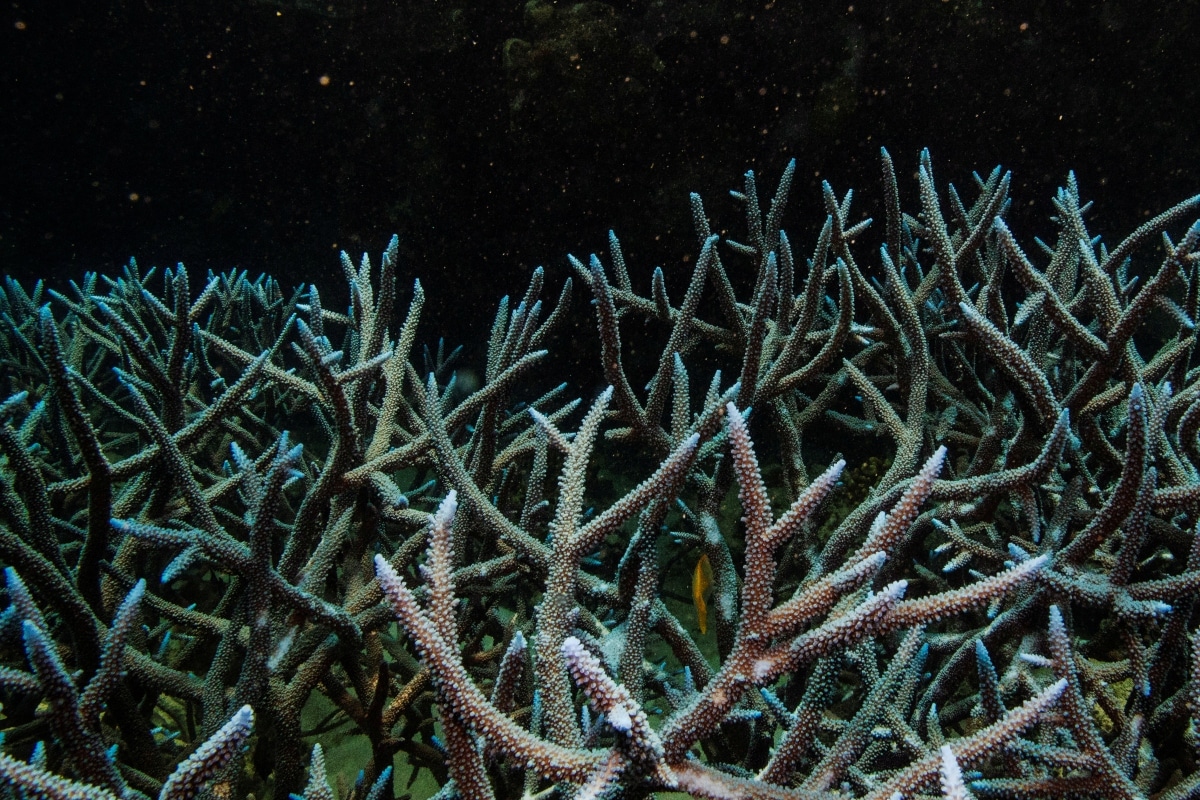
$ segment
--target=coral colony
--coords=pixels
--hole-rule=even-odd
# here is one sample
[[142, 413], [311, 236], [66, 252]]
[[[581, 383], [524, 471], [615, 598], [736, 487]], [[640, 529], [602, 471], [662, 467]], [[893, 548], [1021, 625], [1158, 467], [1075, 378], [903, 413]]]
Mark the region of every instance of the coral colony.
[[[35, 798], [389, 798], [434, 777], [444, 798], [644, 797], [659, 789], [708, 798], [1200, 797], [1200, 365], [1194, 324], [1200, 314], [1200, 195], [1162, 212], [1113, 245], [1092, 234], [1074, 177], [1054, 197], [1055, 240], [1018, 243], [1007, 223], [1009, 175], [997, 169], [966, 192], [938, 188], [926, 153], [913, 210], [903, 213], [892, 161], [883, 153], [883, 223], [852, 222], [851, 199], [824, 186], [826, 222], [803, 250], [781, 228], [793, 166], [764, 209], [752, 172], [739, 193], [749, 231], [739, 242], [714, 233], [699, 196], [691, 199], [698, 255], [685, 285], [671, 286], [661, 269], [638, 289], [614, 235], [605, 258], [570, 261], [593, 305], [606, 390], [575, 401], [571, 384], [534, 389], [554, 365], [554, 331], [571, 315], [572, 277], [545, 303], [540, 269], [518, 302], [499, 304], [478, 389], [456, 385], [453, 353], [416, 350], [424, 292], [416, 282], [400, 322], [395, 239], [378, 268], [342, 257], [351, 300], [347, 313], [327, 309], [313, 287], [286, 294], [276, 281], [233, 271], [196, 284], [184, 268], [88, 277], [64, 292], [3, 285], [0, 530], [8, 607], [0, 621], [4, 792]], [[363, 744], [358, 764], [326, 763], [332, 747], [351, 739]], [[627, 354], [661, 345], [660, 357], [638, 364]]]

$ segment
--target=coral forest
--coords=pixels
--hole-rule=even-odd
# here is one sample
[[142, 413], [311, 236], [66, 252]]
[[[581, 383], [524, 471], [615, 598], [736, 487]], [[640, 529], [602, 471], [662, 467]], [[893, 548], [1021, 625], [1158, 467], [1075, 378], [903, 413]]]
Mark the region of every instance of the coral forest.
[[[0, 543], [6, 609], [0, 618], [1, 782], [8, 796], [36, 798], [385, 798], [418, 794], [432, 782], [442, 798], [646, 797], [659, 790], [706, 798], [1187, 798], [1200, 793], [1200, 353], [1200, 195], [1107, 242], [1089, 228], [1090, 207], [1072, 175], [1054, 198], [1050, 242], [1009, 230], [1010, 176], [998, 168], [967, 187], [938, 185], [928, 153], [920, 156], [916, 197], [903, 197], [887, 152], [882, 153], [882, 220], [855, 218], [851, 196], [824, 185], [825, 222], [808, 242], [784, 232], [793, 163], [771, 194], [749, 172], [733, 199], [745, 209], [746, 231], [726, 237], [693, 194], [694, 256], [683, 275], [631, 270], [617, 238], [554, 281], [541, 269], [495, 313], [484, 364], [469, 365], [420, 326], [424, 292], [397, 261], [395, 239], [380, 260], [342, 258], [349, 308], [329, 308], [316, 289], [234, 271], [199, 279], [182, 267], [85, 276], [59, 291], [7, 281], [0, 296]], [[593, 329], [605, 389], [571, 378], [562, 330], [568, 323]], [[330, 757], [345, 740], [361, 744], [358, 764]]]

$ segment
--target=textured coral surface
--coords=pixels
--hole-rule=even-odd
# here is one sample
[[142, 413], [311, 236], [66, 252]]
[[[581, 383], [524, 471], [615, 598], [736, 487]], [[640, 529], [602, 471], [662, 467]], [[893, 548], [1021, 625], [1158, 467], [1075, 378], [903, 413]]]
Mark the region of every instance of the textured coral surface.
[[[521, 294], [502, 300], [477, 369], [419, 327], [424, 290], [402, 278], [394, 239], [379, 264], [342, 257], [350, 307], [327, 309], [317, 291], [235, 271], [198, 280], [183, 267], [86, 276], [63, 293], [7, 280], [0, 295], [0, 559], [7, 568], [0, 645], [4, 737], [0, 781], [19, 797], [386, 797], [423, 792], [432, 777], [444, 797], [629, 796], [667, 789], [707, 798], [1193, 796], [1199, 791], [1200, 643], [1193, 612], [1200, 581], [1200, 371], [1193, 345], [1200, 304], [1200, 196], [1179, 203], [1117, 241], [1095, 236], [1073, 175], [1054, 198], [1054, 238], [1018, 240], [1006, 223], [1011, 177], [999, 168], [964, 188], [938, 186], [928, 153], [919, 159], [919, 197], [901, 197], [887, 152], [882, 155], [883, 220], [865, 220], [826, 184], [824, 226], [803, 244], [784, 232], [792, 165], [768, 202], [750, 172], [738, 193], [748, 228], [739, 239], [712, 229], [701, 198], [692, 196], [696, 256], [680, 274], [632, 271], [614, 234], [604, 255], [570, 260], [574, 275], [549, 292], [540, 268]], [[603, 386], [597, 393], [563, 341], [594, 319]], [[703, 571], [704, 630], [701, 634], [688, 586]]]

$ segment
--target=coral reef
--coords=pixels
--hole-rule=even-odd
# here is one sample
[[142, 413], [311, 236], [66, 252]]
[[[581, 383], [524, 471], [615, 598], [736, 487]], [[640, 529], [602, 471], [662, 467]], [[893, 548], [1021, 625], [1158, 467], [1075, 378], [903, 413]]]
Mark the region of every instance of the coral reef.
[[[1168, 209], [1110, 248], [1093, 235], [1073, 176], [1054, 199], [1057, 238], [1030, 258], [1007, 227], [1010, 175], [976, 176], [973, 203], [952, 186], [940, 192], [923, 153], [915, 214], [904, 213], [892, 161], [884, 152], [881, 244], [865, 247], [871, 220], [852, 221], [851, 200], [825, 185], [826, 220], [805, 258], [782, 227], [794, 165], [764, 208], [752, 172], [741, 192], [748, 232], [741, 242], [715, 232], [699, 196], [691, 198], [699, 257], [674, 301], [663, 269], [637, 290], [615, 234], [606, 259], [570, 260], [594, 307], [605, 388], [580, 417], [568, 383], [549, 387], [556, 329], [570, 317], [571, 277], [547, 306], [540, 268], [519, 300], [500, 302], [478, 387], [456, 379], [457, 352], [415, 351], [424, 293], [418, 281], [393, 335], [398, 286], [395, 238], [379, 264], [342, 259], [351, 301], [346, 314], [327, 309], [313, 286], [287, 293], [271, 278], [211, 274], [195, 296], [183, 265], [155, 277], [132, 264], [115, 279], [90, 275], [63, 293], [7, 281], [0, 296], [4, 402], [0, 405], [0, 557], [8, 568], [0, 640], [4, 710], [0, 781], [20, 797], [387, 797], [413, 789], [394, 785], [393, 765], [437, 777], [443, 797], [638, 796], [669, 789], [707, 798], [1186, 796], [1199, 794], [1200, 643], [1193, 612], [1200, 579], [1200, 374], [1194, 349], [1200, 279], [1200, 195]], [[684, 613], [687, 584], [703, 557], [712, 585], [702, 634]], [[353, 736], [370, 747], [357, 781], [326, 759], [330, 743]], [[599, 462], [623, 481], [596, 481]]]

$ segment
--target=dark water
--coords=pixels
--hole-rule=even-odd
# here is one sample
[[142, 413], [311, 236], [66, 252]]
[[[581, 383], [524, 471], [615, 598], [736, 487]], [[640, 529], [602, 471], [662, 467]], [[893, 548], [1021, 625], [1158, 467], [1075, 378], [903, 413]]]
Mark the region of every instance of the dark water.
[[184, 263], [201, 272], [235, 266], [276, 274], [285, 285], [315, 281], [336, 308], [345, 302], [336, 250], [379, 252], [392, 232], [400, 233], [408, 280], [419, 274], [428, 289], [430, 326], [459, 341], [483, 333], [500, 294], [520, 292], [531, 267], [544, 263], [555, 288], [568, 273], [564, 255], [600, 250], [609, 226], [621, 234], [636, 281], [661, 262], [679, 286], [697, 248], [685, 198], [693, 190], [704, 194], [711, 217], [740, 235], [740, 211], [725, 195], [753, 167], [769, 191], [788, 158], [798, 159], [798, 178], [786, 227], [804, 253], [821, 222], [819, 180], [856, 190], [861, 213], [878, 215], [878, 150], [885, 144], [905, 173], [908, 207], [916, 194], [911, 177], [920, 147], [931, 147], [939, 181], [969, 186], [971, 172], [1001, 163], [1015, 171], [1013, 218], [1022, 238], [1051, 232], [1049, 198], [1073, 167], [1087, 197], [1098, 200], [1092, 228], [1114, 240], [1153, 212], [1200, 190], [1197, 160], [1200, 2], [732, 2], [367, 2], [295, 0], [189, 3], [148, 0], [76, 3], [21, 0], [6, 4], [0, 30], [0, 272], [62, 281], [92, 269], [110, 273], [132, 255], [144, 265]]

